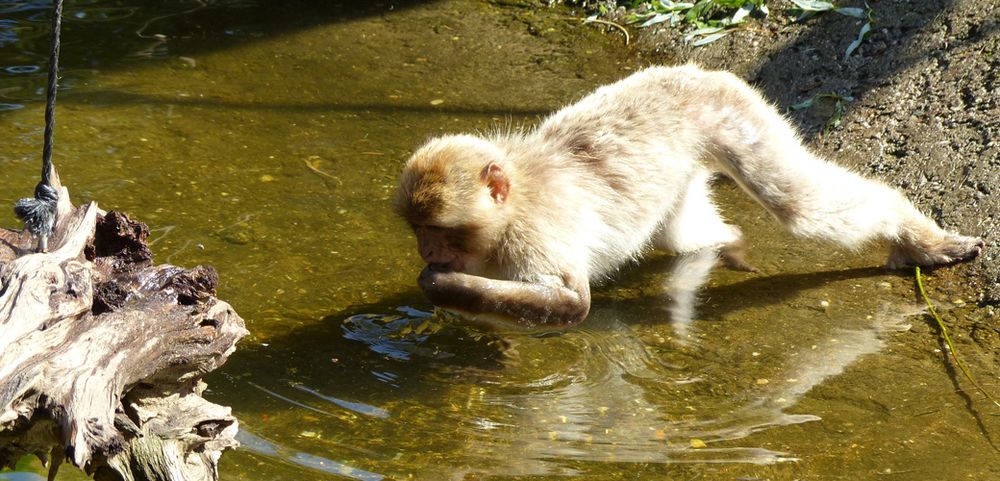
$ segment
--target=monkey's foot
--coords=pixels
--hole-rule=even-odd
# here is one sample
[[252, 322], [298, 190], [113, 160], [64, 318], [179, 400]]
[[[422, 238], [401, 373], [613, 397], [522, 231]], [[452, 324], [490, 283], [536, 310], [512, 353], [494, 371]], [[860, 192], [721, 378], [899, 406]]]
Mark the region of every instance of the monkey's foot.
[[926, 241], [904, 242], [893, 246], [887, 264], [888, 269], [899, 269], [911, 266], [928, 266], [945, 265], [970, 260], [978, 256], [986, 244], [982, 238], [964, 236], [946, 233], [939, 238], [932, 241]]
[[749, 264], [745, 258], [746, 249], [745, 242], [740, 238], [723, 246], [719, 250], [719, 257], [725, 267], [732, 270], [756, 273], [760, 272], [759, 269]]

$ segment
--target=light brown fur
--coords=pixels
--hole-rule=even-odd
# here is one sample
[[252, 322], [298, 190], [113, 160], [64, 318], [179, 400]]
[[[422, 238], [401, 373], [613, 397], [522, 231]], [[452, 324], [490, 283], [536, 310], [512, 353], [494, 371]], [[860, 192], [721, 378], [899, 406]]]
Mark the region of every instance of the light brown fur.
[[[945, 264], [973, 257], [982, 249], [982, 240], [946, 232], [912, 206], [898, 191], [819, 158], [803, 146], [792, 126], [751, 87], [729, 73], [705, 71], [691, 66], [651, 68], [607, 86], [550, 116], [536, 130], [485, 137], [458, 135], [433, 139], [412, 155], [401, 177], [397, 208], [414, 227], [428, 268], [421, 274], [421, 285], [434, 303], [461, 311], [475, 319], [507, 318], [523, 325], [578, 322], [589, 312], [589, 282], [605, 277], [652, 245], [682, 253], [716, 248], [733, 268], [751, 269], [741, 257], [741, 231], [723, 220], [712, 201], [707, 182], [718, 172], [729, 176], [795, 235], [828, 240], [854, 250], [873, 240], [884, 239], [894, 245], [889, 266]], [[453, 236], [475, 225], [475, 249], [451, 249], [444, 233]]]

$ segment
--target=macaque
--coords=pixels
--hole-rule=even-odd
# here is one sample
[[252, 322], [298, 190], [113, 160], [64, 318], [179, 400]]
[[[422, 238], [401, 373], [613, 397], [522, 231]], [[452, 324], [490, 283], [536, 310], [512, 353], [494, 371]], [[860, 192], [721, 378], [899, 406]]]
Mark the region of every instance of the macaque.
[[396, 203], [397, 212], [413, 227], [421, 257], [427, 264], [417, 281], [431, 302], [475, 322], [532, 329], [570, 326], [584, 319], [590, 310], [590, 283], [603, 280], [623, 264], [634, 260], [651, 247], [686, 253], [716, 248], [726, 264], [736, 269], [753, 270], [742, 258], [741, 231], [721, 217], [708, 191], [710, 178], [719, 173], [731, 178], [794, 235], [829, 241], [854, 250], [871, 241], [886, 240], [891, 246], [888, 268], [948, 264], [977, 257], [984, 245], [981, 239], [948, 232], [917, 210], [900, 192], [820, 158], [804, 146], [792, 126], [754, 89], [734, 75], [687, 66], [649, 68], [602, 88], [557, 112], [530, 131], [475, 135], [448, 135], [430, 140], [413, 154], [402, 170]]

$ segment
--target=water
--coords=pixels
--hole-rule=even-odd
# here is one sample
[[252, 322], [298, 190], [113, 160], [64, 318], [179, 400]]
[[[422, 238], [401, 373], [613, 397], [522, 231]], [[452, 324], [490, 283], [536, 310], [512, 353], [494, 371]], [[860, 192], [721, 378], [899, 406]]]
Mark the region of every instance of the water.
[[[222, 457], [223, 480], [377, 479], [882, 479], [988, 479], [1000, 473], [980, 425], [952, 384], [933, 334], [915, 305], [910, 280], [882, 272], [883, 249], [851, 254], [787, 238], [765, 214], [724, 181], [717, 186], [728, 217], [744, 227], [759, 274], [707, 270], [709, 259], [656, 254], [595, 291], [593, 313], [582, 326], [557, 335], [487, 335], [432, 315], [414, 282], [421, 267], [409, 232], [391, 213], [390, 199], [402, 160], [430, 135], [526, 123], [637, 67], [636, 61], [622, 59], [617, 41], [556, 11], [538, 11], [456, 0], [417, 2], [126, 2], [72, 2], [67, 8], [55, 161], [76, 202], [92, 200], [150, 223], [156, 261], [190, 266], [206, 262], [221, 271], [220, 296], [238, 308], [252, 333], [225, 367], [208, 378], [210, 400], [232, 406], [241, 423], [243, 448]], [[47, 32], [46, 6], [38, 2], [0, 3], [0, 124], [3, 130], [1, 204], [29, 194], [37, 176]], [[39, 465], [27, 459], [12, 479], [32, 479]], [[80, 479], [78, 472], [64, 467], [58, 479]], [[995, 418], [979, 419], [995, 432]]]

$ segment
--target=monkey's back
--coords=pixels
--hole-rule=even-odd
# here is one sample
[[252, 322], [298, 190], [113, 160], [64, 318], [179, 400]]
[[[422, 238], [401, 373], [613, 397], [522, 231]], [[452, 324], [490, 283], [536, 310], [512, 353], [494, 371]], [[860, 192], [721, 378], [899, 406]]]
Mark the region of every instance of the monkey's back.
[[605, 276], [646, 249], [651, 238], [676, 206], [692, 176], [709, 167], [699, 158], [703, 152], [703, 130], [694, 120], [705, 115], [704, 98], [698, 98], [699, 78], [716, 75], [691, 66], [649, 68], [615, 83], [602, 87], [579, 101], [553, 114], [524, 140], [547, 155], [519, 156], [525, 164], [544, 163], [548, 166], [533, 166], [550, 177], [563, 178], [559, 183], [572, 182], [571, 192], [563, 193], [564, 198], [578, 200], [571, 206], [563, 206], [564, 213], [560, 215], [576, 238], [587, 245], [591, 276]]

